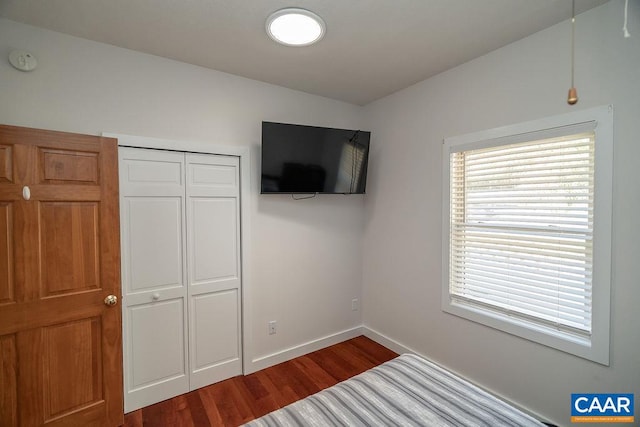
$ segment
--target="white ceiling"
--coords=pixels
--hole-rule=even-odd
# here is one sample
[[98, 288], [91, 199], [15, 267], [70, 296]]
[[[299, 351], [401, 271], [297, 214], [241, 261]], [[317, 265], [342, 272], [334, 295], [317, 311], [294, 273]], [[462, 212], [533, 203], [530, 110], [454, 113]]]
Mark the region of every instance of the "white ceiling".
[[[571, 0], [0, 0], [0, 16], [13, 20], [113, 45], [135, 50], [356, 104], [363, 105], [567, 19], [571, 17]], [[326, 22], [327, 34], [319, 44], [307, 48], [279, 46], [265, 34], [265, 18], [274, 11], [291, 6], [306, 8], [320, 15]], [[582, 12], [609, 0], [576, 0], [576, 13]], [[30, 46], [15, 46], [27, 50]]]

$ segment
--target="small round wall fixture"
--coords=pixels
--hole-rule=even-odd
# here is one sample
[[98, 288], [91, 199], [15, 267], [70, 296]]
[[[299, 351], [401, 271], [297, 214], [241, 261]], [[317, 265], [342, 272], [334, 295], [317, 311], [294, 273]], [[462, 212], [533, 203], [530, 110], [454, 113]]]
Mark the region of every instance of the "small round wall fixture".
[[17, 69], [21, 71], [31, 71], [35, 69], [37, 65], [37, 61], [34, 55], [29, 52], [21, 50], [12, 50], [9, 55], [9, 61], [12, 66]]
[[307, 10], [298, 8], [285, 8], [272, 13], [268, 18], [266, 22], [266, 29], [267, 33], [274, 41], [287, 46], [308, 46], [317, 42], [322, 39], [326, 31], [326, 27], [324, 21], [316, 14]]

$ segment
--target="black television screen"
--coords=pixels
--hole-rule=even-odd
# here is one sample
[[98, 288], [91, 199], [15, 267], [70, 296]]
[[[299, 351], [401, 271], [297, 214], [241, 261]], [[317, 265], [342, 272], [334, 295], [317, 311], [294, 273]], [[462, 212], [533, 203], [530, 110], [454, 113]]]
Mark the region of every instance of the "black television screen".
[[261, 193], [321, 193], [360, 194], [365, 193], [370, 132], [270, 122], [262, 122], [262, 153], [261, 176]]

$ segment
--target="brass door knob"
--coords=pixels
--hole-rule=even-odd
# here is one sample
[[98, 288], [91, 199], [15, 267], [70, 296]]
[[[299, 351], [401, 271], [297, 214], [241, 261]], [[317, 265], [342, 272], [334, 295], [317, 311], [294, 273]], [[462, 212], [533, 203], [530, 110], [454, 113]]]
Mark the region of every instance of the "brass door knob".
[[108, 295], [104, 300], [104, 304], [108, 306], [114, 306], [116, 305], [118, 300], [116, 296], [114, 295]]

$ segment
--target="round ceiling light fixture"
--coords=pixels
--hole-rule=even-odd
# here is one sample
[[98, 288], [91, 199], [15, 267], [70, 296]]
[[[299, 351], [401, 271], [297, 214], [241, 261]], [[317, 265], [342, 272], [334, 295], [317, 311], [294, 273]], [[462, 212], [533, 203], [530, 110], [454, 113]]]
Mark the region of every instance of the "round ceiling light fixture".
[[298, 8], [285, 8], [272, 13], [268, 18], [266, 22], [266, 30], [268, 35], [275, 41], [281, 44], [289, 46], [308, 46], [317, 42], [322, 39], [326, 31], [326, 27], [324, 21], [316, 14], [307, 10]]

